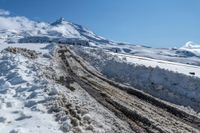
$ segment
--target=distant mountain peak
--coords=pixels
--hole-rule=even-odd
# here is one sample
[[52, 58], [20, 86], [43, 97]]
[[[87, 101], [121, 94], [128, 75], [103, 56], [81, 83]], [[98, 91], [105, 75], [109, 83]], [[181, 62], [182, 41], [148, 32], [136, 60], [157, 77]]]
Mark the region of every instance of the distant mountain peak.
[[194, 44], [195, 43], [191, 41], [187, 41], [189, 42], [186, 42], [185, 47], [189, 48], [193, 46]]
[[60, 18], [51, 24], [52, 25], [54, 26], [59, 25], [64, 23], [62, 22], [66, 22], [64, 18], [62, 17], [60, 17]]
[[190, 41], [186, 42], [186, 44], [181, 48], [194, 49], [199, 49], [200, 47], [200, 45], [193, 42], [193, 41]]
[[[17, 42], [19, 39], [24, 38], [31, 36], [41, 36], [41, 37], [45, 36], [49, 38], [77, 38], [95, 43], [96, 44], [113, 44], [113, 42], [106, 39], [102, 37], [97, 35], [93, 32], [86, 28], [82, 26], [69, 21], [67, 21], [62, 17], [50, 24], [45, 22], [38, 22], [30, 20], [29, 19], [25, 17], [15, 16], [1, 16], [0, 14], [0, 42], [2, 37], [5, 41], [12, 42]], [[13, 38], [9, 38], [9, 36], [13, 36]]]

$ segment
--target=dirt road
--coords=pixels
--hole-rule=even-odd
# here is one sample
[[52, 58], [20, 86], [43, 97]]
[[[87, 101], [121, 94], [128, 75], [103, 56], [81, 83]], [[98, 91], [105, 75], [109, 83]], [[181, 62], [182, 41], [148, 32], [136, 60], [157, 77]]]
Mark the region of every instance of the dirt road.
[[151, 133], [158, 132], [164, 133], [169, 132], [176, 133], [189, 132], [193, 132], [197, 133], [200, 132], [200, 119], [197, 117], [187, 113], [164, 102], [160, 100], [138, 90], [112, 81], [103, 77], [100, 73], [95, 70], [80, 57], [75, 54], [69, 47], [63, 46], [59, 46], [56, 52], [56, 56], [62, 62], [63, 68], [67, 74], [67, 76], [60, 79], [64, 85], [70, 88], [69, 82], [76, 82], [101, 104], [106, 108], [113, 112], [116, 116], [123, 120], [128, 122], [134, 133], [135, 132], [153, 132]]

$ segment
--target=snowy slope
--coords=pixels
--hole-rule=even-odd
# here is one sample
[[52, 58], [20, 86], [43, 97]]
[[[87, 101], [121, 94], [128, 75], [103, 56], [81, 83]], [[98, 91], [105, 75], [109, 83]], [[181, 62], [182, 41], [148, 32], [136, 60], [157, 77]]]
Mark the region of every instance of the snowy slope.
[[109, 51], [116, 53], [121, 53], [129, 55], [133, 55], [137, 56], [144, 57], [161, 60], [167, 61], [176, 62], [187, 64], [190, 64], [200, 66], [200, 60], [199, 55], [191, 51], [185, 49], [179, 48], [180, 49], [174, 48], [153, 48], [144, 46], [136, 45], [120, 44], [116, 44], [118, 45], [114, 45], [98, 46]]

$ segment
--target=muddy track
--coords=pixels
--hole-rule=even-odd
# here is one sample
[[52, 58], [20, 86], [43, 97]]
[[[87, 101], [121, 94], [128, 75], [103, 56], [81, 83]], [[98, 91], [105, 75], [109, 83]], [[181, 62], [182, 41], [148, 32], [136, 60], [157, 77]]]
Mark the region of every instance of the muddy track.
[[[60, 58], [67, 73], [70, 76], [65, 78], [70, 80], [70, 82], [76, 82], [101, 104], [111, 111], [117, 116], [121, 119], [128, 122], [133, 130], [133, 131], [138, 132], [185, 132], [183, 131], [190, 132], [199, 132], [200, 126], [200, 119], [183, 111], [180, 110], [165, 103], [156, 98], [130, 87], [125, 86], [112, 81], [105, 78], [102, 75], [95, 71], [91, 71], [87, 64], [79, 57], [74, 54], [69, 48], [62, 46], [57, 49], [57, 57]], [[66, 86], [69, 86], [67, 82], [66, 80]]]

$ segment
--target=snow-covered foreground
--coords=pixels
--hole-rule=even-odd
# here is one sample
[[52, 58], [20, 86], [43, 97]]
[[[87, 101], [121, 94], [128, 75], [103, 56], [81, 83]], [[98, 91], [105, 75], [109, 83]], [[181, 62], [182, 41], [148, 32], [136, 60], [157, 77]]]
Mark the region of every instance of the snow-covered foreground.
[[116, 53], [110, 53], [117, 56], [121, 59], [133, 64], [142, 65], [146, 66], [147, 67], [151, 67], [155, 68], [156, 67], [160, 67], [160, 68], [175, 72], [184, 74], [189, 76], [193, 76], [200, 77], [200, 68], [199, 66], [191, 65], [180, 63], [173, 62], [161, 60], [153, 59], [145, 57], [141, 57], [132, 55]]
[[[46, 46], [49, 44], [1, 44], [0, 63], [0, 133], [42, 133], [46, 132], [51, 133], [72, 132], [79, 133], [83, 132], [89, 133], [94, 132], [98, 133], [111, 132], [131, 132], [127, 123], [120, 120], [111, 112], [106, 109], [96, 101], [83, 89], [75, 82], [70, 84], [71, 87], [64, 86], [59, 82], [60, 76], [68, 74], [62, 70], [63, 69], [59, 62], [52, 54], [56, 46], [52, 45]], [[36, 51], [37, 56], [28, 56], [29, 49]], [[10, 49], [6, 50], [4, 49], [10, 46]]]
[[1, 74], [0, 81], [0, 132], [3, 133], [42, 133], [46, 132], [53, 133], [57, 133], [62, 132], [58, 129], [60, 128], [57, 122], [55, 122], [53, 115], [47, 113], [47, 109], [43, 104], [48, 102], [50, 97], [44, 92], [48, 84], [46, 80], [39, 78], [41, 77], [41, 73], [35, 61], [30, 60], [25, 57], [21, 55], [14, 55], [10, 53], [1, 53], [0, 58], [0, 76]]

